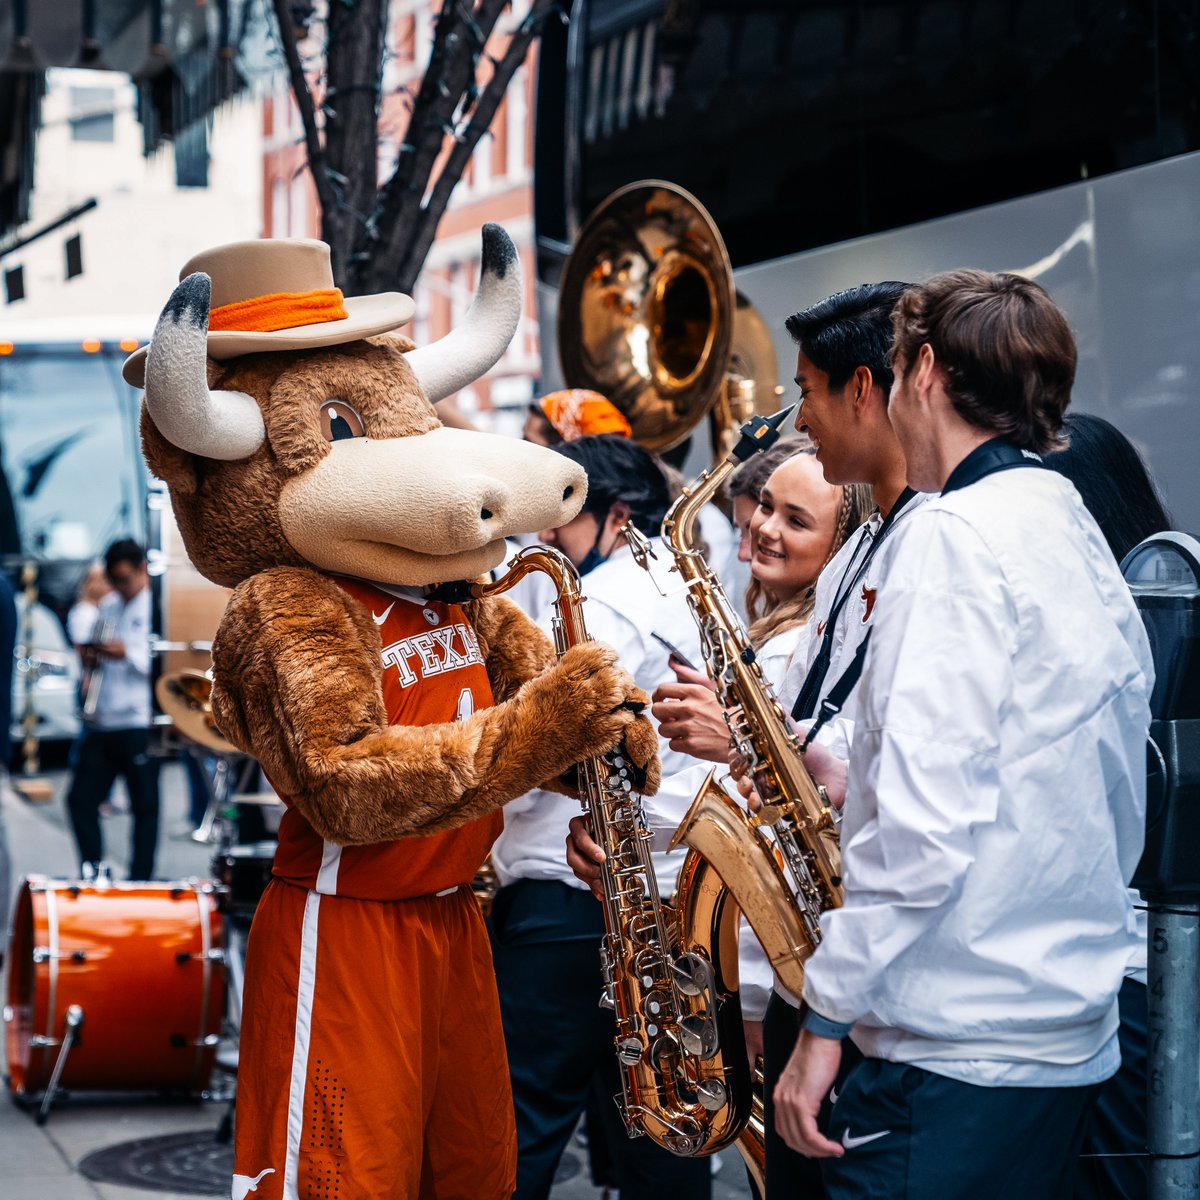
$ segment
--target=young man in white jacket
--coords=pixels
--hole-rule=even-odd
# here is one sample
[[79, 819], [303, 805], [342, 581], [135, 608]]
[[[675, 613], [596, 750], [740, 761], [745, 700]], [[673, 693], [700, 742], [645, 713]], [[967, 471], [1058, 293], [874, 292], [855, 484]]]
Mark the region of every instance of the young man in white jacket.
[[[849, 767], [810, 748], [807, 764], [835, 798], [846, 797], [842, 837], [845, 903], [823, 917], [823, 940], [807, 967], [801, 1038], [775, 1092], [776, 1124], [794, 1149], [824, 1160], [826, 1185], [832, 1197], [962, 1198], [1016, 1193], [1029, 1200], [1069, 1195], [1086, 1111], [1097, 1085], [1118, 1069], [1116, 996], [1136, 931], [1126, 888], [1142, 846], [1151, 660], [1142, 622], [1098, 529], [1069, 484], [1040, 466], [1039, 453], [1054, 447], [1074, 377], [1075, 346], [1063, 315], [1037, 285], [1017, 277], [963, 271], [937, 277], [907, 292], [898, 305], [890, 418], [905, 454], [910, 487], [941, 494], [918, 509], [879, 551], [880, 574]], [[867, 1058], [845, 1080], [824, 1133], [815, 1120], [841, 1058], [840, 1038], [848, 1031]]]

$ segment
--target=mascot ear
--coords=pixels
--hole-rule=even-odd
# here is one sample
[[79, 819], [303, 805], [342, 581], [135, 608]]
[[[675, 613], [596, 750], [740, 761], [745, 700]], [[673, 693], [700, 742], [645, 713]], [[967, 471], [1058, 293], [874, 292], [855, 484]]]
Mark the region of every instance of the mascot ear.
[[195, 456], [175, 446], [166, 439], [158, 429], [143, 402], [140, 424], [143, 454], [152, 474], [166, 482], [171, 491], [186, 495], [194, 494], [198, 486], [197, 462]]

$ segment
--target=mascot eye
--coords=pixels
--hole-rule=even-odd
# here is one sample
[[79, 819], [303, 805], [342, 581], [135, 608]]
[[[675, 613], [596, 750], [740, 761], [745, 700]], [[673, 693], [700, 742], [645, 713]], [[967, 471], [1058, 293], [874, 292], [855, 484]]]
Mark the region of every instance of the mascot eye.
[[321, 408], [321, 421], [323, 437], [330, 442], [366, 436], [363, 423], [358, 413], [344, 402], [331, 400], [324, 403]]

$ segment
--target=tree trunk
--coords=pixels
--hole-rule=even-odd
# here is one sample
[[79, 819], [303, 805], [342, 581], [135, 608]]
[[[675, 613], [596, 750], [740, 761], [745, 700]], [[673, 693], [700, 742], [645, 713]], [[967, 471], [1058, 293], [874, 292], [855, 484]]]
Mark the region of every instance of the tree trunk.
[[334, 205], [322, 212], [322, 236], [331, 245], [335, 281], [345, 287], [353, 275], [349, 260], [364, 225], [374, 207], [378, 183], [378, 125], [383, 61], [389, 6], [388, 0], [330, 0], [328, 7], [328, 43], [326, 55], [326, 89], [323, 107], [325, 159]]

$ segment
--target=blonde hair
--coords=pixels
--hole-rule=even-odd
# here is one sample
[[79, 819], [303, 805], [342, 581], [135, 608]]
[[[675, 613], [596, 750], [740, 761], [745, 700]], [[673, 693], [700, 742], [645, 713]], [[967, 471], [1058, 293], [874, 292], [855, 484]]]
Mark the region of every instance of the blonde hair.
[[[762, 584], [753, 577], [746, 593], [746, 610], [751, 623], [747, 632], [752, 646], [757, 649], [776, 636], [806, 623], [811, 617], [815, 603], [815, 580], [787, 600], [773, 604]], [[862, 525], [874, 508], [870, 487], [857, 483], [840, 486], [841, 496], [831, 547], [822, 565], [822, 570], [834, 557], [849, 535]], [[814, 450], [806, 449], [799, 453], [814, 454]]]

